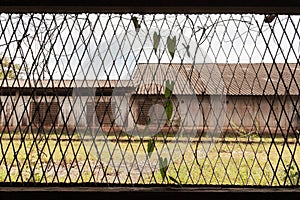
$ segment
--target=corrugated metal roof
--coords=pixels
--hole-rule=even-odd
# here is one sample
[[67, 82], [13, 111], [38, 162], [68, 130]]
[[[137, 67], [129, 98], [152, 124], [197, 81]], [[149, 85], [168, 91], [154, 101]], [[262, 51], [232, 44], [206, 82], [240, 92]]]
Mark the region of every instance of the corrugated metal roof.
[[137, 94], [164, 94], [165, 87], [166, 83], [166, 80], [174, 81], [175, 83], [174, 87], [173, 94], [181, 94], [186, 95], [195, 94], [193, 89], [190, 85], [185, 72], [184, 66], [163, 64], [139, 64], [135, 71], [133, 78], [133, 84], [137, 89]]
[[218, 69], [222, 70], [222, 74], [227, 90], [227, 94], [234, 95], [275, 95], [273, 94], [283, 95], [287, 94], [294, 95], [299, 95], [300, 81], [300, 66], [297, 64], [281, 64], [283, 63], [271, 64], [260, 63], [258, 64], [235, 64], [220, 65]]
[[126, 80], [94, 80], [75, 80], [71, 81], [71, 80], [31, 80], [23, 80], [21, 79], [17, 80], [9, 79], [7, 80], [0, 80], [0, 88], [2, 87], [3, 88], [7, 87], [12, 88], [78, 88], [100, 88], [98, 87], [105, 88], [113, 88], [117, 86], [120, 87], [130, 87], [130, 82]]
[[136, 87], [136, 94], [150, 94], [148, 95], [164, 94], [166, 80], [172, 80], [175, 82], [173, 94], [178, 95], [203, 94], [212, 95], [216, 94], [237, 95], [275, 95], [273, 94], [283, 95], [287, 94], [292, 95], [299, 95], [300, 87], [300, 68], [299, 64], [293, 63], [281, 64], [283, 63], [272, 63], [228, 64], [222, 64], [218, 63], [212, 64], [197, 64], [193, 66], [190, 64], [159, 64], [149, 63], [147, 64], [139, 64], [134, 73], [133, 80], [100, 80], [96, 81], [92, 80], [79, 81], [63, 80], [44, 80], [40, 81], [28, 80], [0, 80], [0, 88], [78, 88], [85, 88], [83, 87], [95, 88]]
[[152, 94], [163, 93], [166, 80], [174, 80], [175, 84], [173, 94], [205, 94], [212, 95], [216, 94], [237, 95], [272, 95], [276, 94], [281, 95], [287, 94], [294, 95], [299, 95], [300, 81], [300, 65], [293, 63], [284, 64], [280, 63], [269, 64], [271, 63], [229, 64], [224, 64], [217, 63], [213, 64], [197, 64], [193, 66], [186, 64], [139, 64], [134, 75], [134, 85], [138, 86], [138, 94]]

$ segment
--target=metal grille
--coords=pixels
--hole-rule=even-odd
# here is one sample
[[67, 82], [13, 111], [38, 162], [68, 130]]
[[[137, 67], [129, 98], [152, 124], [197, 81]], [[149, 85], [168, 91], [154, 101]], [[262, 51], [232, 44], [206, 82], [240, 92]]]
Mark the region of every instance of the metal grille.
[[192, 185], [299, 186], [300, 150], [299, 134], [300, 126], [300, 102], [299, 98], [300, 68], [299, 64], [300, 44], [300, 16], [282, 15], [221, 14], [181, 15], [157, 14], [153, 15], [125, 14], [16, 14], [1, 13], [0, 21], [0, 182], [11, 183], [81, 183], [138, 185], [159, 184]]

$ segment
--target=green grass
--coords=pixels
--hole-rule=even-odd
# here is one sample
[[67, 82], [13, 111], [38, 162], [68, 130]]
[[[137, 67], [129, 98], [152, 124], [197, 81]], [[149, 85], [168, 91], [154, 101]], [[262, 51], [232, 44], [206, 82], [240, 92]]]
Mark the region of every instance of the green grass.
[[[60, 138], [53, 134], [49, 135], [48, 140], [34, 140], [34, 135], [28, 135], [22, 142], [20, 133], [11, 138], [9, 134], [2, 134], [0, 142], [0, 182], [86, 182], [140, 184], [162, 184], [175, 183], [169, 179], [163, 179], [160, 173], [158, 161], [159, 157], [167, 158], [168, 162], [167, 176], [171, 176], [182, 184], [237, 185], [262, 185], [266, 186], [293, 185], [299, 184], [297, 166], [300, 166], [300, 145], [292, 138], [290, 143], [284, 143], [282, 138], [276, 139], [276, 143], [271, 143], [271, 138], [251, 138], [252, 143], [246, 138], [226, 138], [226, 143], [219, 140], [209, 146], [204, 142], [199, 144], [197, 154], [197, 163], [195, 158], [196, 142], [184, 142], [178, 143], [170, 141], [164, 143], [162, 138], [158, 138], [155, 144], [155, 149], [150, 158], [147, 154], [147, 137], [142, 141], [138, 138], [120, 137], [118, 143], [115, 136], [99, 136], [94, 143], [89, 136], [82, 142], [78, 134], [71, 138], [76, 140], [69, 140], [69, 135], [63, 134]], [[285, 178], [288, 173], [291, 179]], [[15, 156], [14, 152], [18, 152]], [[292, 155], [294, 153], [294, 161]]]

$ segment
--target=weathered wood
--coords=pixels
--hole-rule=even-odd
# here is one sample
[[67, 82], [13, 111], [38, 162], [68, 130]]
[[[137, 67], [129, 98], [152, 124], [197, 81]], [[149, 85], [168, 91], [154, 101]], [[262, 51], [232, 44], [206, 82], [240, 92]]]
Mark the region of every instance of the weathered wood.
[[164, 200], [169, 199], [175, 200], [176, 199], [223, 199], [255, 199], [300, 199], [300, 188], [262, 188], [256, 187], [250, 188], [236, 187], [238, 188], [230, 187], [186, 187], [182, 188], [174, 186], [156, 187], [125, 187], [78, 187], [74, 186], [70, 187], [64, 187], [0, 187], [0, 199], [23, 199], [27, 198], [34, 199], [74, 199], [72, 198], [81, 199], [131, 199], [129, 200], [153, 199], [157, 200], [162, 199]]
[[200, 0], [202, 1], [188, 0], [184, 1], [178, 0], [168, 1], [170, 0], [151, 0], [153, 1], [144, 0], [140, 1], [136, 0], [88, 0], [84, 1], [80, 0], [67, 1], [61, 0], [25, 0], [21, 1], [17, 0], [2, 0], [0, 3], [0, 11], [5, 12], [43, 12], [62, 13], [60, 12], [68, 13], [97, 12], [106, 13], [110, 12], [119, 13], [194, 13], [254, 13], [265, 14], [269, 13], [286, 14], [300, 14], [300, 4], [299, 0], [280, 1], [268, 0], [257, 0], [247, 1], [233, 0], [229, 1], [219, 0]]
[[273, 193], [292, 192], [299, 193], [300, 196], [300, 188], [298, 187], [246, 187], [236, 186], [238, 187], [222, 186], [217, 187], [215, 186], [206, 186], [190, 187], [192, 186], [185, 187], [169, 186], [171, 185], [161, 186], [151, 186], [153, 187], [145, 186], [134, 187], [128, 186], [120, 186], [104, 187], [106, 186], [101, 187], [89, 186], [84, 187], [79, 184], [79, 186], [68, 187], [64, 186], [58, 186], [60, 187], [55, 186], [41, 187], [42, 186], [32, 187], [29, 186], [25, 187], [0, 187], [0, 192], [60, 192], [83, 192], [87, 193], [90, 192], [97, 192], [101, 193], [106, 192], [110, 193], [123, 192], [155, 192], [153, 193], [162, 192], [174, 192], [178, 193], [189, 192], [199, 193], [216, 192], [235, 192], [256, 193]]

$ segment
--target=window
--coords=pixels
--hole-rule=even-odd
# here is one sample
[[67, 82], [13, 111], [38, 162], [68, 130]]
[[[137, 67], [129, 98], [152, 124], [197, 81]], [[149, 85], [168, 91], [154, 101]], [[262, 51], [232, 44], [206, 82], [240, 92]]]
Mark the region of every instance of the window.
[[103, 126], [112, 126], [114, 123], [114, 117], [112, 108], [114, 108], [114, 104], [109, 101], [110, 102], [98, 102], [95, 107], [96, 113], [97, 118], [99, 123]]
[[[95, 106], [95, 104], [91, 102], [87, 103], [87, 123], [89, 126], [93, 126], [97, 125], [93, 122], [97, 122], [95, 121], [98, 120], [98, 123], [102, 126], [112, 126], [114, 123], [114, 118], [113, 111], [112, 109], [114, 108], [113, 103], [109, 102], [111, 101], [106, 101], [104, 102], [97, 102]], [[94, 114], [95, 112], [93, 111], [96, 111], [96, 117]]]
[[138, 101], [138, 110], [137, 123], [141, 125], [146, 125], [149, 119], [149, 110], [152, 105], [152, 101], [145, 98], [145, 100]]
[[59, 103], [57, 102], [31, 102], [30, 108], [31, 114], [31, 119], [35, 125], [42, 125], [47, 126], [58, 125], [58, 119], [59, 107]]

